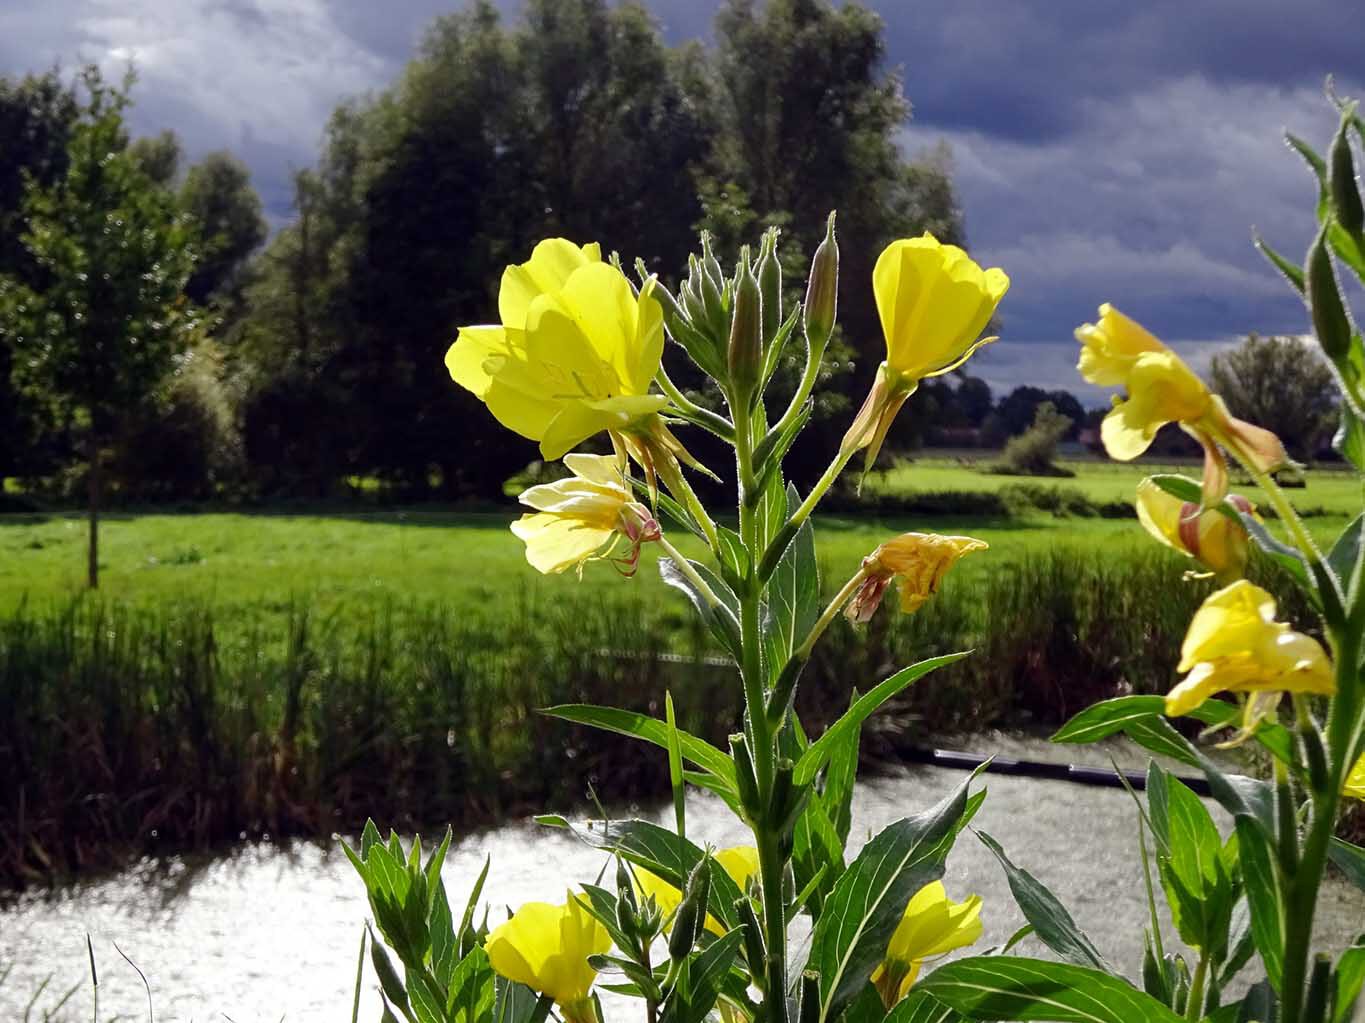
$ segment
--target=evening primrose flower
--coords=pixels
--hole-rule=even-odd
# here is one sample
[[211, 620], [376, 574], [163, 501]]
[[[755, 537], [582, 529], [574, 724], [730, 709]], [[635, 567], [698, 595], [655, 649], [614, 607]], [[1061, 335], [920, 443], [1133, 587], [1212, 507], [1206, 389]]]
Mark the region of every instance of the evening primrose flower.
[[1009, 278], [1000, 268], [982, 269], [960, 247], [940, 244], [928, 231], [922, 237], [895, 241], [880, 254], [873, 273], [874, 294], [887, 346], [887, 355], [865, 402], [843, 440], [841, 451], [846, 455], [868, 447], [867, 465], [871, 467], [897, 412], [923, 379], [947, 373], [961, 365], [976, 349], [996, 338], [979, 338], [1009, 287]]
[[921, 889], [910, 899], [902, 919], [889, 942], [883, 961], [874, 972], [871, 979], [888, 1010], [908, 994], [926, 960], [975, 943], [981, 936], [983, 928], [980, 918], [982, 899], [974, 894], [960, 904], [950, 899], [943, 884], [936, 881]]
[[1354, 764], [1343, 786], [1343, 795], [1359, 800], [1365, 801], [1365, 755], [1362, 755]]
[[589, 956], [607, 953], [612, 944], [606, 929], [586, 908], [577, 896], [569, 892], [566, 902], [560, 905], [537, 902], [523, 904], [510, 919], [489, 934], [485, 946], [492, 968], [499, 974], [552, 998], [558, 1005], [566, 1023], [598, 1023], [590, 991], [597, 972], [588, 963]]
[[1288, 624], [1275, 621], [1276, 605], [1270, 593], [1246, 580], [1239, 580], [1209, 596], [1194, 616], [1181, 649], [1182, 657], [1177, 670], [1189, 674], [1165, 696], [1165, 712], [1171, 716], [1189, 714], [1217, 692], [1248, 693], [1240, 738], [1251, 734], [1260, 720], [1273, 710], [1284, 692], [1332, 695], [1336, 688], [1332, 666], [1326, 653], [1315, 639], [1292, 630]]
[[539, 444], [544, 459], [558, 459], [582, 441], [605, 430], [618, 433], [647, 422], [669, 403], [666, 397], [648, 392], [661, 364], [664, 336], [661, 305], [652, 295], [654, 280], [647, 280], [637, 295], [621, 271], [603, 261], [596, 242], [581, 247], [558, 237], [537, 243], [529, 262], [505, 268], [498, 299], [501, 324], [462, 327], [444, 359], [452, 378], [483, 401], [502, 425]]
[[580, 572], [587, 561], [606, 557], [623, 537], [629, 545], [628, 554], [615, 560], [624, 575], [635, 572], [642, 543], [660, 540], [661, 529], [647, 507], [633, 500], [624, 480], [620, 462], [612, 457], [575, 453], [563, 459], [574, 475], [562, 480], [529, 488], [519, 496], [521, 502], [537, 511], [524, 515], [510, 526], [513, 533], [525, 543], [528, 562], [543, 574], [560, 573], [573, 566]]
[[1118, 399], [1101, 424], [1101, 438], [1110, 457], [1127, 462], [1145, 453], [1161, 427], [1175, 421], [1201, 444], [1205, 452], [1204, 507], [1216, 504], [1227, 492], [1227, 464], [1220, 445], [1232, 451], [1240, 461], [1259, 473], [1270, 473], [1289, 463], [1279, 438], [1272, 432], [1233, 417], [1220, 397], [1214, 395], [1175, 353], [1136, 322], [1106, 303], [1100, 307], [1098, 324], [1084, 324], [1074, 332], [1082, 346], [1078, 369], [1086, 380], [1099, 386], [1119, 386], [1127, 390], [1127, 399]]
[[[1138, 519], [1149, 534], [1163, 544], [1203, 563], [1213, 574], [1227, 582], [1244, 574], [1250, 551], [1247, 531], [1240, 522], [1214, 508], [1202, 509], [1195, 502], [1184, 502], [1164, 490], [1151, 478], [1142, 481], [1137, 488], [1136, 510]], [[1254, 508], [1247, 499], [1239, 495], [1229, 495], [1227, 501], [1244, 513], [1254, 514]]]
[[[712, 853], [712, 859], [721, 866], [743, 893], [751, 879], [759, 873], [759, 862], [757, 849], [753, 846], [737, 846], [718, 850]], [[665, 919], [671, 918], [681, 901], [681, 892], [677, 887], [645, 868], [634, 865], [632, 870], [642, 897], [652, 896]], [[726, 930], [717, 919], [708, 913], [705, 924], [706, 929], [716, 936], [723, 936]]]
[[882, 544], [862, 561], [862, 581], [845, 610], [846, 617], [855, 624], [863, 624], [870, 620], [877, 609], [891, 580], [898, 579], [902, 612], [912, 613], [925, 603], [938, 589], [945, 575], [957, 561], [971, 552], [988, 549], [986, 542], [963, 536], [912, 533], [904, 534]]

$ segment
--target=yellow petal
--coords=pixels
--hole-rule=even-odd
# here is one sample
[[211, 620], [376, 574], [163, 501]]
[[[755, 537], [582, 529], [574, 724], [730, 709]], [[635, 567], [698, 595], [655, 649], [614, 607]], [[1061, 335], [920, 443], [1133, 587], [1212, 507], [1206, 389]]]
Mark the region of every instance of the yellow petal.
[[1099, 324], [1085, 324], [1076, 329], [1075, 336], [1082, 346], [1078, 368], [1085, 380], [1098, 386], [1126, 386], [1129, 374], [1138, 356], [1144, 353], [1167, 351], [1166, 346], [1137, 323], [1107, 303], [1099, 308]]
[[1348, 775], [1343, 788], [1343, 795], [1359, 800], [1365, 800], [1365, 755], [1362, 755], [1355, 763]]
[[501, 326], [470, 326], [460, 328], [456, 340], [447, 351], [445, 364], [453, 380], [483, 400], [492, 382], [492, 376], [485, 367], [491, 358], [506, 356], [508, 346], [505, 331]]
[[585, 524], [575, 520], [548, 513], [525, 514], [511, 525], [512, 532], [525, 542], [528, 562], [543, 574], [561, 573], [569, 568], [578, 566], [595, 555], [615, 538], [615, 530]]
[[755, 846], [737, 846], [719, 850], [714, 853], [714, 860], [718, 862], [740, 889], [744, 891], [750, 878], [757, 876], [760, 870], [758, 851]]
[[561, 238], [543, 240], [536, 245], [528, 262], [507, 267], [504, 272], [499, 293], [499, 315], [504, 325], [519, 328], [525, 326], [532, 301], [543, 294], [556, 298], [574, 271], [580, 267], [600, 261], [600, 248], [594, 243], [581, 248], [573, 243]]

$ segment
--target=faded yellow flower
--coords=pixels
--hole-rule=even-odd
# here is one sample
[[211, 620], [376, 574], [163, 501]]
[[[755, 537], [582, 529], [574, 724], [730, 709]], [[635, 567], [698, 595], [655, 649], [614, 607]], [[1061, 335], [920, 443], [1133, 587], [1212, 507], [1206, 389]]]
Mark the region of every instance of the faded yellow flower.
[[521, 502], [537, 511], [524, 515], [511, 526], [513, 533], [525, 542], [528, 562], [541, 573], [560, 573], [573, 566], [580, 571], [587, 561], [607, 557], [621, 537], [629, 544], [628, 554], [615, 560], [626, 575], [635, 572], [642, 543], [659, 540], [661, 529], [647, 507], [633, 500], [622, 474], [621, 464], [613, 457], [571, 453], [563, 459], [574, 475], [559, 481], [530, 488], [520, 495]]
[[1283, 692], [1332, 694], [1337, 690], [1331, 662], [1320, 644], [1312, 638], [1292, 630], [1288, 624], [1275, 621], [1276, 605], [1273, 596], [1246, 580], [1239, 580], [1211, 594], [1194, 615], [1181, 650], [1182, 657], [1177, 670], [1189, 673], [1165, 698], [1165, 712], [1171, 716], [1187, 714], [1221, 691], [1249, 694], [1241, 734], [1246, 736], [1277, 704]]
[[898, 580], [901, 608], [906, 613], [914, 612], [937, 591], [944, 577], [955, 563], [970, 552], [988, 549], [986, 542], [963, 536], [913, 533], [904, 534], [882, 544], [862, 562], [863, 581], [845, 609], [845, 616], [855, 624], [867, 623], [876, 611], [892, 578]]
[[983, 929], [980, 917], [982, 901], [976, 894], [959, 903], [950, 899], [943, 884], [936, 881], [921, 889], [910, 899], [902, 919], [889, 942], [883, 961], [874, 972], [871, 979], [888, 1010], [908, 994], [926, 960], [972, 944], [979, 940]]
[[[1184, 502], [1164, 490], [1151, 478], [1142, 481], [1137, 488], [1136, 508], [1138, 519], [1150, 535], [1165, 545], [1201, 562], [1214, 574], [1228, 581], [1243, 574], [1250, 552], [1248, 536], [1244, 525], [1214, 508], [1201, 510], [1197, 503]], [[1227, 500], [1244, 513], [1254, 513], [1253, 507], [1247, 499], [1238, 495], [1229, 495]]]
[[603, 431], [624, 431], [646, 422], [668, 403], [665, 396], [648, 393], [661, 362], [664, 339], [661, 307], [652, 294], [652, 279], [636, 294], [620, 270], [603, 261], [596, 242], [580, 247], [562, 238], [540, 241], [528, 262], [505, 269], [499, 293], [500, 324], [462, 327], [444, 359], [453, 379], [481, 399], [503, 426], [537, 442], [545, 459], [558, 459], [588, 437]]
[[588, 956], [606, 953], [611, 946], [611, 939], [605, 927], [585, 908], [579, 897], [569, 893], [565, 903], [560, 905], [537, 902], [523, 904], [510, 919], [489, 934], [485, 946], [492, 967], [497, 973], [554, 999], [567, 1023], [598, 1023], [590, 991], [597, 972], [588, 963]]

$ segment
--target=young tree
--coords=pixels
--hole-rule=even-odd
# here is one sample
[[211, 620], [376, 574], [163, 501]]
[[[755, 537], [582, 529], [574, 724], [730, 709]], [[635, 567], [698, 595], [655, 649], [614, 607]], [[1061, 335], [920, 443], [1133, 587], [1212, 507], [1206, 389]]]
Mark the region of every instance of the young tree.
[[1289, 452], [1301, 461], [1311, 459], [1335, 421], [1338, 399], [1332, 372], [1316, 346], [1293, 337], [1261, 337], [1253, 332], [1237, 347], [1213, 357], [1210, 374], [1214, 390], [1222, 396], [1234, 416], [1264, 425], [1278, 433]]
[[89, 467], [89, 518], [88, 583], [98, 585], [98, 529], [101, 494], [101, 453], [121, 421], [159, 384], [197, 325], [193, 308], [184, 298], [183, 289], [193, 264], [186, 229], [176, 213], [173, 196], [150, 179], [129, 149], [122, 115], [129, 102], [126, 88], [107, 86], [94, 68], [81, 75], [87, 98], [67, 144], [67, 173], [47, 186], [32, 181], [22, 201], [28, 228], [22, 240], [39, 272], [32, 283], [9, 278], [0, 291], [0, 332], [17, 352], [33, 383], [85, 429]]

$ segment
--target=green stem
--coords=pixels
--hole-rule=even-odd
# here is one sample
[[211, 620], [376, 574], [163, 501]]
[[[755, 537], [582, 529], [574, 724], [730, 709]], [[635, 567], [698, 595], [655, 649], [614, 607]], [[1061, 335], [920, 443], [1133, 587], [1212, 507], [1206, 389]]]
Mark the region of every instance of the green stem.
[[1277, 514], [1286, 526], [1294, 543], [1310, 562], [1321, 562], [1323, 558], [1318, 548], [1289, 499], [1270, 474], [1257, 472], [1247, 459], [1240, 459], [1254, 481], [1266, 495]]
[[713, 553], [719, 558], [719, 539], [716, 525], [677, 464], [664, 462], [666, 469], [659, 473], [672, 495], [684, 505], [702, 530]]
[[1197, 1021], [1202, 1018], [1206, 987], [1210, 966], [1208, 954], [1201, 951], [1189, 992], [1186, 1007], [1185, 1018], [1189, 1021]]
[[1332, 701], [1327, 724], [1329, 763], [1328, 775], [1323, 788], [1312, 792], [1312, 811], [1297, 868], [1293, 876], [1286, 879], [1286, 920], [1284, 964], [1281, 988], [1282, 1000], [1281, 1023], [1302, 1023], [1311, 949], [1314, 916], [1331, 841], [1334, 836], [1342, 784], [1352, 762], [1350, 758], [1359, 740], [1362, 725], [1358, 708], [1359, 698], [1356, 666], [1360, 651], [1360, 637], [1349, 630], [1338, 636], [1336, 666], [1338, 693]]
[[825, 494], [836, 480], [855, 452], [841, 450], [831, 462], [820, 479], [815, 484], [806, 498], [790, 518], [787, 525], [793, 527], [798, 527], [809, 517]]
[[794, 654], [794, 656], [806, 661], [811, 656], [814, 646], [829, 625], [865, 580], [867, 576], [866, 569], [861, 568], [846, 583], [831, 601]]
[[760, 552], [756, 512], [747, 498], [755, 482], [753, 473], [751, 416], [736, 415], [735, 442], [738, 474], [740, 534], [750, 556], [750, 568], [740, 595], [741, 663], [748, 727], [761, 811], [752, 825], [759, 857], [766, 950], [764, 1008], [764, 1023], [787, 1023], [786, 988], [786, 921], [783, 902], [784, 867], [779, 822], [773, 820], [772, 794], [777, 755], [774, 729], [770, 726], [766, 712], [765, 683], [762, 673], [760, 609], [763, 586], [756, 569]]
[[794, 421], [812, 392], [823, 361], [823, 349], [818, 353], [808, 347], [805, 368], [798, 386], [780, 420], [769, 432], [769, 436], [780, 435]]
[[734, 439], [734, 426], [723, 417], [691, 401], [674, 383], [661, 365], [655, 379], [661, 389], [681, 413], [722, 439], [731, 443]]
[[674, 563], [678, 569], [694, 586], [702, 595], [709, 607], [717, 607], [720, 602], [718, 597], [692, 565], [690, 561], [674, 548], [662, 535], [658, 541], [661, 549]]

